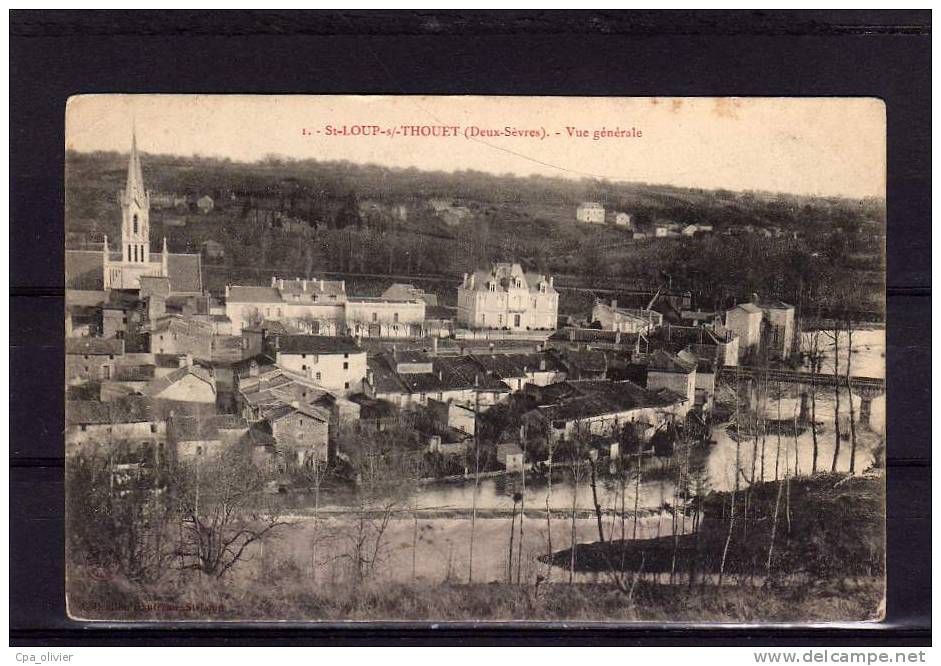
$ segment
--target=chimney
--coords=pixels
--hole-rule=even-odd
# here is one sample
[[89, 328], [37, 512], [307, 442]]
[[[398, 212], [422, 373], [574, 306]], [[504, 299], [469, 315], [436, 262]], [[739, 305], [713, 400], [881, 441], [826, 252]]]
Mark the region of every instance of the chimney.
[[438, 371], [438, 375], [439, 381], [443, 381], [443, 372], [440, 368]]
[[432, 354], [433, 356], [437, 356], [438, 352], [438, 338], [439, 337], [435, 336], [432, 339]]
[[617, 309], [617, 301], [616, 299], [612, 299], [611, 302], [611, 308], [613, 309]]
[[466, 286], [467, 285], [468, 275], [466, 272], [464, 274], [463, 272], [462, 285]]
[[549, 286], [551, 289], [554, 285], [553, 286], [554, 281], [554, 277], [553, 276], [549, 276]]
[[271, 281], [271, 287], [273, 288], [277, 286], [277, 280], [276, 276], [272, 276]]
[[345, 292], [345, 280], [341, 280], [340, 283], [341, 287], [341, 291]]
[[230, 286], [231, 285], [227, 284], [225, 286], [225, 295], [226, 299], [228, 299], [230, 294]]
[[249, 377], [257, 377], [259, 374], [259, 366], [256, 360], [251, 360], [249, 367]]
[[307, 280], [305, 279], [303, 279], [301, 283], [302, 285], [302, 291], [306, 292], [307, 290]]
[[393, 360], [397, 362], [397, 348], [396, 344], [392, 344], [392, 352]]
[[284, 286], [284, 280], [280, 278], [279, 277], [278, 284], [278, 288], [283, 290]]
[[319, 288], [322, 293], [324, 290], [324, 280], [321, 278], [319, 281]]

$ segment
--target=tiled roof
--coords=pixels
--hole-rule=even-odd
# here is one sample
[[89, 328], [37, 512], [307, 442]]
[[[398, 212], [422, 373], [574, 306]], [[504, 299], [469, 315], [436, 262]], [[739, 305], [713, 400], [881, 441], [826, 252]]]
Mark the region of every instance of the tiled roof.
[[648, 369], [663, 372], [673, 372], [677, 373], [688, 374], [694, 371], [696, 366], [662, 350], [657, 350], [649, 355], [648, 360]]
[[227, 301], [230, 303], [254, 303], [258, 302], [281, 303], [282, 299], [280, 294], [277, 289], [263, 286], [230, 286]]
[[104, 290], [103, 259], [103, 251], [89, 251], [65, 250], [65, 285], [67, 289], [84, 290]]
[[[520, 278], [523, 288], [533, 292], [538, 292], [538, 286], [540, 282], [549, 280], [543, 275], [534, 273], [525, 273], [519, 263], [495, 263], [490, 270], [480, 269], [473, 272], [473, 291], [489, 291], [488, 283], [494, 281], [497, 289], [501, 291], [506, 290], [515, 278]], [[554, 288], [547, 286], [547, 293], [555, 293]]]
[[752, 314], [761, 313], [762, 311], [760, 307], [750, 302], [737, 304], [734, 309], [740, 309], [744, 311]]
[[201, 367], [193, 365], [181, 367], [174, 371], [163, 377], [157, 378], [148, 383], [142, 390], [144, 395], [155, 397], [173, 385], [187, 376], [192, 375], [205, 382], [215, 391], [215, 384], [209, 372]]
[[398, 283], [394, 283], [382, 293], [382, 298], [386, 299], [405, 300], [410, 300], [419, 299], [424, 301], [427, 306], [438, 306], [437, 294], [428, 293], [421, 289], [410, 284]]
[[345, 282], [341, 281], [337, 281], [314, 279], [310, 279], [306, 280], [306, 291], [304, 288], [304, 280], [298, 278], [288, 280], [284, 280], [282, 284], [279, 280], [278, 287], [282, 293], [292, 294], [297, 293], [345, 295]]
[[111, 338], [83, 337], [77, 338], [71, 337], [65, 339], [65, 344], [66, 354], [75, 355], [123, 355], [124, 351], [124, 344], [123, 340]]
[[686, 400], [681, 396], [670, 393], [649, 391], [629, 381], [618, 381], [596, 380], [586, 381], [566, 382], [555, 391], [560, 394], [554, 402], [542, 408], [541, 415], [554, 420], [572, 420], [653, 407], [664, 407]]
[[68, 401], [66, 405], [66, 421], [68, 425], [89, 424], [110, 424], [151, 422], [157, 420], [151, 400], [140, 396], [130, 396], [113, 402], [83, 401]]
[[201, 271], [201, 254], [180, 254], [168, 253], [168, 267], [167, 265], [170, 281], [170, 288], [172, 292], [203, 292], [203, 283]]
[[785, 302], [775, 299], [770, 300], [757, 302], [758, 307], [765, 309], [792, 309], [794, 306]]
[[128, 366], [120, 366], [115, 368], [113, 380], [121, 382], [134, 382], [149, 381], [154, 378], [155, 366], [151, 365], [132, 365]]
[[164, 276], [141, 276], [139, 279], [141, 287], [141, 292], [145, 291], [149, 293], [164, 297], [168, 296], [171, 291], [171, 283], [170, 279]]
[[306, 353], [319, 354], [358, 353], [366, 353], [358, 346], [353, 338], [343, 337], [305, 335], [287, 335], [278, 338], [276, 349], [279, 353], [292, 354]]
[[297, 413], [303, 414], [326, 423], [330, 421], [330, 414], [328, 410], [313, 405], [309, 405], [298, 403], [293, 404], [282, 404], [267, 412], [265, 416], [266, 420], [272, 423]]

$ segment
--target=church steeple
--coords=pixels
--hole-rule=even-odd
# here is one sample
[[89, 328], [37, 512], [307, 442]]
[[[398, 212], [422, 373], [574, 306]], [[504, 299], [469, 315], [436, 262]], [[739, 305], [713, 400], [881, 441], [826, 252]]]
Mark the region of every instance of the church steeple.
[[122, 260], [127, 263], [146, 264], [150, 262], [149, 235], [149, 195], [144, 187], [141, 164], [136, 141], [136, 126], [132, 132], [132, 138], [126, 185], [120, 196], [122, 211], [122, 242], [121, 246]]
[[136, 126], [132, 131], [132, 140], [130, 157], [129, 161], [125, 191], [125, 196], [130, 199], [135, 199], [142, 204], [146, 193], [143, 182], [142, 170], [136, 140]]

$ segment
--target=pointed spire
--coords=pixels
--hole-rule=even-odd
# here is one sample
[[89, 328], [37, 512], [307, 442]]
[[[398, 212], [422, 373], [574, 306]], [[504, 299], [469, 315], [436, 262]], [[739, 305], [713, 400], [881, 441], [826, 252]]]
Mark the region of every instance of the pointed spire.
[[130, 200], [136, 200], [142, 204], [146, 193], [144, 187], [141, 165], [136, 142], [136, 121], [132, 130], [132, 143], [128, 169], [125, 193], [126, 197]]

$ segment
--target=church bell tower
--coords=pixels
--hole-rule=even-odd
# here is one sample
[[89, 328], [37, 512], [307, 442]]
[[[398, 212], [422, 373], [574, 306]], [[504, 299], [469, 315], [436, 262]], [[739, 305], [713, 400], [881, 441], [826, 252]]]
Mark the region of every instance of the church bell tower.
[[123, 263], [138, 264], [148, 264], [150, 260], [149, 233], [149, 195], [144, 188], [141, 165], [136, 143], [136, 129], [132, 134], [132, 144], [125, 189], [119, 194], [122, 211], [122, 237], [121, 250]]

